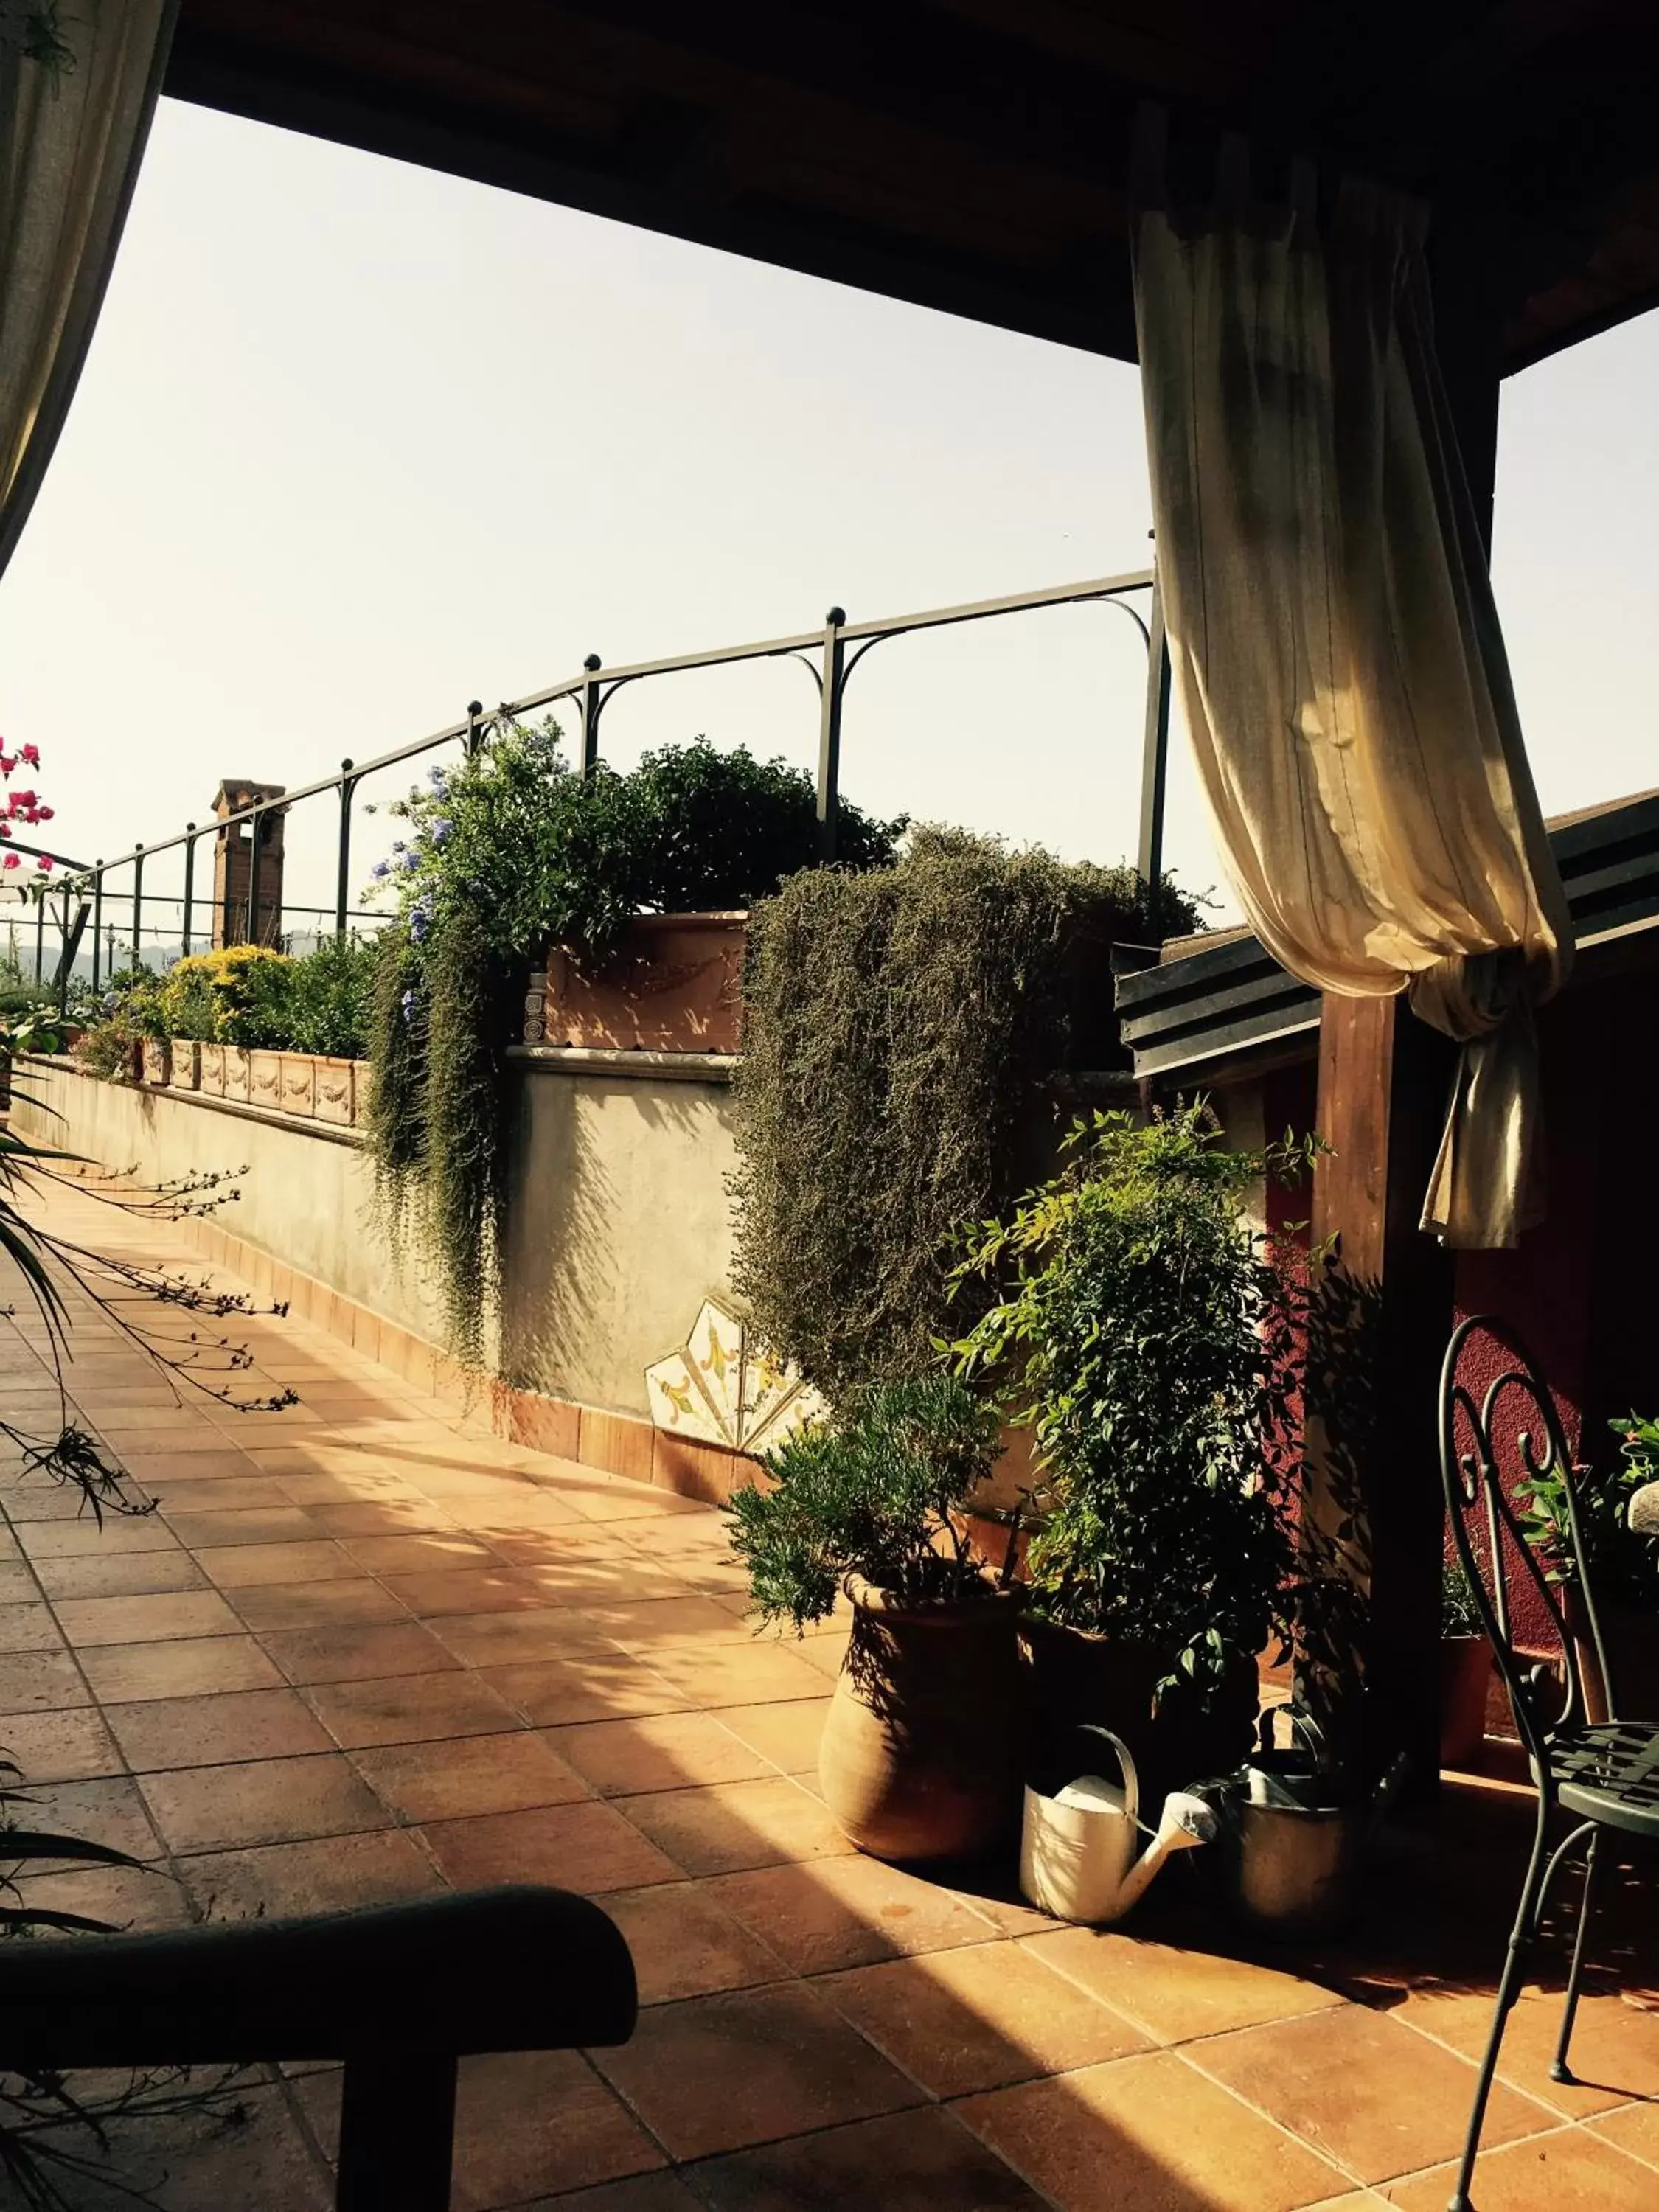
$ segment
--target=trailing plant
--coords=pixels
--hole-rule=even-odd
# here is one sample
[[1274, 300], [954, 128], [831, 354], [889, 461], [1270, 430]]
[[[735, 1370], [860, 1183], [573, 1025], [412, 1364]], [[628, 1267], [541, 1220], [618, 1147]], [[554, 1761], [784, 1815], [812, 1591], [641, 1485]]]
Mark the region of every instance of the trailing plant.
[[765, 1455], [773, 1486], [740, 1489], [727, 1505], [732, 1550], [749, 1571], [756, 1609], [763, 1623], [787, 1618], [799, 1631], [830, 1613], [846, 1577], [854, 1573], [908, 1603], [949, 1602], [984, 1589], [983, 1565], [960, 1529], [961, 1508], [989, 1472], [1000, 1446], [997, 1416], [955, 1377], [939, 1376], [872, 1389], [836, 1426], [809, 1423]]
[[744, 1058], [736, 1079], [736, 1279], [762, 1334], [837, 1404], [868, 1382], [921, 1371], [963, 1320], [951, 1307], [951, 1242], [958, 1225], [1006, 1205], [1031, 1172], [1030, 1142], [1042, 1142], [1054, 1078], [1067, 1066], [1113, 1064], [1105, 951], [1112, 940], [1146, 942], [1199, 926], [1197, 908], [1167, 882], [1151, 892], [1131, 869], [1064, 864], [1036, 848], [1012, 852], [999, 841], [928, 828], [895, 867], [862, 875], [820, 871], [799, 874], [750, 913]]
[[1139, 1126], [1126, 1113], [1097, 1114], [1072, 1128], [1060, 1173], [970, 1235], [955, 1281], [970, 1294], [989, 1285], [994, 1301], [953, 1346], [961, 1374], [999, 1389], [1014, 1420], [1034, 1432], [1042, 1523], [1028, 1553], [1033, 1606], [1052, 1620], [1164, 1650], [1172, 1681], [1187, 1681], [1207, 1699], [1237, 1658], [1254, 1656], [1289, 1624], [1292, 1557], [1287, 1508], [1300, 1455], [1289, 1357], [1300, 1303], [1286, 1277], [1240, 1214], [1251, 1186], [1265, 1176], [1291, 1182], [1310, 1164], [1312, 1142], [1231, 1152], [1210, 1110], [1200, 1103]]
[[[1659, 1540], [1638, 1534], [1629, 1527], [1628, 1509], [1634, 1492], [1659, 1477], [1659, 1425], [1632, 1413], [1609, 1424], [1621, 1441], [1619, 1459], [1609, 1467], [1574, 1466], [1571, 1480], [1583, 1568], [1596, 1592], [1650, 1613], [1659, 1611]], [[1523, 1474], [1515, 1486], [1515, 1503], [1522, 1534], [1534, 1550], [1547, 1579], [1560, 1586], [1575, 1585], [1582, 1578], [1574, 1555], [1566, 1483], [1558, 1467], [1537, 1475]]]
[[1486, 1632], [1470, 1579], [1460, 1559], [1448, 1558], [1443, 1562], [1442, 1637], [1447, 1638], [1481, 1638]]
[[[413, 1235], [435, 1273], [453, 1351], [468, 1364], [480, 1364], [499, 1297], [506, 1048], [514, 1036], [524, 969], [552, 943], [602, 962], [635, 915], [684, 905], [744, 906], [811, 858], [816, 815], [811, 780], [798, 770], [698, 744], [648, 754], [629, 775], [599, 768], [585, 779], [570, 773], [554, 722], [530, 729], [503, 720], [474, 756], [455, 767], [439, 766], [390, 810], [406, 830], [374, 871], [376, 896], [393, 901], [393, 920], [376, 957], [368, 1045], [374, 1074], [368, 1126], [384, 1216], [397, 1237]], [[851, 866], [890, 860], [902, 823], [877, 823], [843, 805], [842, 833]]]

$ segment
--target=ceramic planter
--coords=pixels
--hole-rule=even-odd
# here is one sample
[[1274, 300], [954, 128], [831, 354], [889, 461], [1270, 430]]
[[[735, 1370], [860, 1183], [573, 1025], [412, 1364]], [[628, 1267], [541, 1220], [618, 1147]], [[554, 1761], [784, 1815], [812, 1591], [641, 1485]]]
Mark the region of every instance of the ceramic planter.
[[250, 1065], [251, 1055], [245, 1048], [228, 1045], [224, 1048], [224, 1097], [246, 1103], [252, 1097]]
[[170, 1042], [170, 1080], [173, 1087], [194, 1091], [200, 1087], [200, 1045], [194, 1041], [175, 1038]]
[[280, 1072], [279, 1107], [284, 1113], [304, 1118], [314, 1118], [316, 1111], [316, 1084], [318, 1063], [313, 1055], [284, 1053], [280, 1054]]
[[1173, 1656], [1158, 1648], [1033, 1619], [1021, 1622], [1020, 1640], [1026, 1666], [1034, 1744], [1041, 1756], [1050, 1757], [1070, 1742], [1080, 1725], [1104, 1725], [1124, 1740], [1140, 1773], [1143, 1801], [1154, 1812], [1170, 1790], [1235, 1770], [1253, 1749], [1260, 1688], [1254, 1658], [1237, 1656], [1206, 1708], [1192, 1693], [1173, 1688], [1153, 1708], [1158, 1683], [1170, 1672]]
[[1442, 1768], [1468, 1772], [1476, 1765], [1484, 1739], [1488, 1692], [1492, 1673], [1492, 1654], [1487, 1638], [1480, 1637], [1445, 1637], [1441, 1644], [1439, 1764]]
[[967, 1600], [908, 1607], [856, 1576], [847, 1584], [853, 1607], [853, 1632], [821, 1738], [819, 1775], [825, 1803], [855, 1848], [880, 1858], [903, 1862], [969, 1858], [992, 1848], [1012, 1832], [1019, 1811], [1018, 1592], [991, 1589]]
[[142, 1079], [145, 1084], [158, 1087], [166, 1086], [169, 1079], [170, 1050], [168, 1040], [146, 1037], [142, 1042], [141, 1054]]
[[204, 1043], [198, 1047], [198, 1087], [204, 1095], [224, 1097], [226, 1090], [226, 1061], [227, 1048], [221, 1044]]
[[367, 1123], [372, 1089], [372, 1063], [367, 1060], [357, 1060], [351, 1063], [352, 1073], [352, 1106], [351, 1119], [354, 1126], [362, 1126]]
[[584, 966], [557, 946], [549, 948], [544, 975], [533, 981], [526, 1006], [525, 1042], [534, 1044], [669, 1052], [733, 1054], [740, 1048], [742, 975], [748, 918], [743, 912], [641, 916], [626, 928], [615, 951], [599, 965]]
[[314, 1114], [318, 1121], [337, 1125], [350, 1125], [353, 1116], [354, 1063], [347, 1059], [322, 1056], [313, 1060]]
[[250, 1103], [273, 1110], [282, 1110], [283, 1054], [280, 1051], [255, 1048], [247, 1052], [248, 1097]]

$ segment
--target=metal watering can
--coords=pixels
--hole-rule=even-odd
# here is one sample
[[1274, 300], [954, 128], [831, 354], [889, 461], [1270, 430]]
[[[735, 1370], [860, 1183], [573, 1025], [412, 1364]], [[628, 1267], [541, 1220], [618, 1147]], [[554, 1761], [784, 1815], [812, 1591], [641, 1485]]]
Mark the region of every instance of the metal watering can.
[[[1284, 1706], [1262, 1714], [1258, 1750], [1237, 1773], [1205, 1789], [1206, 1798], [1219, 1814], [1222, 1849], [1218, 1856], [1228, 1904], [1235, 1919], [1260, 1935], [1289, 1939], [1333, 1935], [1345, 1929], [1355, 1915], [1358, 1874], [1364, 1851], [1404, 1778], [1407, 1762], [1402, 1753], [1365, 1800], [1357, 1801], [1343, 1785], [1316, 1723], [1298, 1707]], [[1279, 1711], [1289, 1719], [1293, 1741], [1282, 1749], [1275, 1742], [1274, 1723]]]
[[[1077, 1732], [1098, 1736], [1110, 1746], [1122, 1773], [1121, 1786], [1086, 1772], [1051, 1793], [1029, 1783], [1025, 1790], [1020, 1865], [1020, 1890], [1030, 1903], [1060, 1918], [1087, 1925], [1113, 1923], [1126, 1916], [1171, 1853], [1211, 1840], [1219, 1826], [1214, 1809], [1198, 1796], [1181, 1790], [1169, 1794], [1155, 1831], [1139, 1820], [1139, 1785], [1133, 1757], [1121, 1738], [1107, 1728], [1085, 1723]], [[1152, 1838], [1144, 1850], [1139, 1849], [1143, 1836]]]

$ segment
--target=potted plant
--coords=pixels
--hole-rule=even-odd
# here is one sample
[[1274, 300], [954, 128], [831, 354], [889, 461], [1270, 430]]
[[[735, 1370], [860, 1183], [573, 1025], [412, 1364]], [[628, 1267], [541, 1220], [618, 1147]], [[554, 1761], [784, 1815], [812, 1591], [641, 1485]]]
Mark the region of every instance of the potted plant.
[[733, 1552], [748, 1566], [756, 1608], [763, 1622], [789, 1620], [798, 1630], [828, 1615], [843, 1590], [851, 1607], [851, 1638], [823, 1734], [819, 1773], [825, 1802], [856, 1847], [884, 1859], [921, 1861], [972, 1857], [1009, 1834], [1018, 1811], [1017, 1591], [996, 1584], [961, 1532], [961, 1509], [997, 1454], [998, 1418], [957, 1379], [941, 1376], [875, 1389], [837, 1425], [805, 1426], [767, 1455], [770, 1484], [739, 1491], [728, 1506]]
[[[1590, 1579], [1619, 1700], [1627, 1714], [1659, 1711], [1659, 1539], [1638, 1534], [1628, 1524], [1632, 1493], [1659, 1477], [1659, 1423], [1632, 1413], [1609, 1424], [1620, 1440], [1620, 1459], [1611, 1468], [1575, 1466], [1572, 1484], [1583, 1565]], [[1570, 1535], [1566, 1486], [1558, 1468], [1520, 1478], [1514, 1489], [1520, 1525], [1548, 1581], [1558, 1587], [1567, 1629], [1575, 1644], [1589, 1722], [1608, 1719], [1608, 1699], [1578, 1586], [1578, 1571]]]
[[1467, 1573], [1459, 1561], [1449, 1558], [1443, 1563], [1442, 1605], [1440, 1765], [1444, 1768], [1468, 1771], [1477, 1760], [1485, 1735], [1487, 1698], [1492, 1671], [1492, 1650]]
[[1065, 1143], [1059, 1174], [973, 1236], [958, 1274], [993, 1284], [996, 1298], [955, 1349], [962, 1374], [991, 1380], [1036, 1442], [1026, 1629], [1041, 1743], [1052, 1744], [1082, 1723], [1104, 1723], [1128, 1742], [1149, 1797], [1236, 1766], [1254, 1741], [1259, 1653], [1288, 1628], [1292, 1559], [1288, 1508], [1301, 1454], [1291, 1393], [1295, 1297], [1291, 1283], [1241, 1215], [1250, 1188], [1266, 1176], [1290, 1180], [1305, 1170], [1312, 1143], [1230, 1152], [1214, 1116], [1200, 1103], [1139, 1126], [1126, 1113], [1097, 1114], [1076, 1124]]

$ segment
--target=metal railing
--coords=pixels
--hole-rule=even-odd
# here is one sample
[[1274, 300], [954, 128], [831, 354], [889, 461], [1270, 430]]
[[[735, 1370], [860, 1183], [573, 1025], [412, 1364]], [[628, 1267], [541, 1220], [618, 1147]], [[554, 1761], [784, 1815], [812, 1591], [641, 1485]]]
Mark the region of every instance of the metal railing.
[[[573, 701], [580, 715], [580, 772], [590, 775], [599, 764], [601, 719], [611, 698], [624, 686], [652, 678], [750, 662], [791, 658], [803, 661], [817, 690], [819, 706], [816, 786], [819, 861], [832, 865], [836, 856], [843, 711], [848, 684], [872, 647], [900, 636], [1062, 605], [1101, 602], [1118, 607], [1136, 623], [1148, 651], [1136, 864], [1143, 878], [1155, 884], [1162, 876], [1170, 702], [1170, 664], [1156, 571], [1148, 569], [886, 618], [850, 623], [841, 607], [831, 607], [822, 628], [781, 637], [610, 667], [591, 654], [579, 674], [487, 712], [477, 699], [457, 722], [362, 763], [344, 758], [337, 774], [235, 811], [111, 860], [65, 864], [80, 879], [61, 895], [64, 952], [55, 981], [62, 993], [88, 921], [93, 934], [93, 988], [100, 988], [107, 901], [131, 895], [131, 939], [136, 960], [143, 940], [146, 865], [183, 848], [182, 896], [149, 896], [150, 904], [178, 908], [181, 952], [192, 950], [201, 903], [196, 890], [196, 854], [202, 840], [227, 838], [246, 823], [250, 829], [249, 890], [217, 916], [221, 941], [262, 941], [262, 930], [278, 918], [264, 911], [259, 862], [271, 815], [332, 794], [338, 811], [333, 931], [343, 936], [350, 927], [353, 819], [357, 791], [366, 778], [453, 744], [475, 755], [493, 725]], [[41, 897], [38, 921], [37, 981], [43, 952], [46, 899]], [[131, 871], [130, 894], [115, 892], [108, 879], [125, 868]], [[284, 901], [283, 911], [329, 919], [328, 908], [297, 908]], [[71, 921], [70, 899], [79, 890], [80, 914]], [[1130, 602], [1141, 592], [1148, 596], [1144, 613]]]

